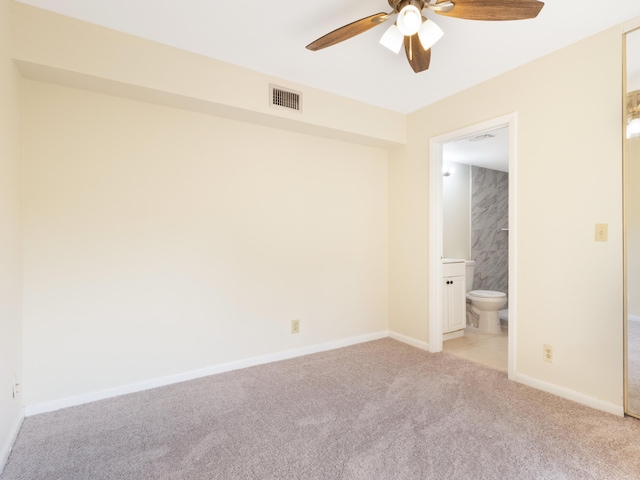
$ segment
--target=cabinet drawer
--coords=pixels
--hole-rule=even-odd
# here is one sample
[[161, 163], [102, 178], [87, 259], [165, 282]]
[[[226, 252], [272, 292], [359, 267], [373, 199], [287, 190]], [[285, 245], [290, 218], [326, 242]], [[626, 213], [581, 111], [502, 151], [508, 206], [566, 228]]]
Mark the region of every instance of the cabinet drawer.
[[464, 276], [466, 268], [464, 261], [459, 263], [449, 263], [443, 264], [443, 277]]

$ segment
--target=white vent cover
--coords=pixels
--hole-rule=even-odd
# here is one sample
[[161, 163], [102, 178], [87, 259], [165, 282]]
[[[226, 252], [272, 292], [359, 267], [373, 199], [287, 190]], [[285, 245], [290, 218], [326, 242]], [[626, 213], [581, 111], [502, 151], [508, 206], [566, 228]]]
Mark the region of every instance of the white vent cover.
[[270, 107], [301, 112], [302, 110], [302, 93], [274, 85], [270, 85]]

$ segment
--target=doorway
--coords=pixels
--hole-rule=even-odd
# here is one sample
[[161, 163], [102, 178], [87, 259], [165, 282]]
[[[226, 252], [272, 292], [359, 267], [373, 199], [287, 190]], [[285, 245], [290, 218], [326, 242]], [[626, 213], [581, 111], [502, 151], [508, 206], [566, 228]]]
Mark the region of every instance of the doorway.
[[[508, 304], [507, 373], [511, 380], [515, 374], [515, 341], [517, 333], [517, 321], [516, 314], [517, 296], [516, 255], [517, 223], [516, 214], [517, 208], [516, 113], [504, 116], [441, 135], [430, 139], [429, 194], [430, 231], [429, 238], [429, 272], [430, 278], [429, 305], [429, 350], [433, 352], [443, 351], [443, 317], [444, 313], [443, 286], [437, 279], [442, 278], [442, 259], [444, 255], [444, 223], [443, 182], [443, 171], [445, 146], [459, 141], [480, 138], [502, 128], [508, 139], [508, 158], [507, 162], [508, 176], [508, 269], [509, 279], [507, 296]], [[471, 250], [463, 257], [470, 260]]]

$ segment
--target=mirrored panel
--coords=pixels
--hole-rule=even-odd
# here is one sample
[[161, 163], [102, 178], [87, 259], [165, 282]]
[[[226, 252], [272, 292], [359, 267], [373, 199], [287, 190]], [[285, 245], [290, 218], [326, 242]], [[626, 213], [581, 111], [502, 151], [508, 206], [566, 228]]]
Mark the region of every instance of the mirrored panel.
[[640, 28], [626, 34], [626, 74], [625, 117], [625, 197], [626, 265], [627, 357], [627, 377], [626, 388], [627, 394], [626, 409], [627, 413], [640, 418]]

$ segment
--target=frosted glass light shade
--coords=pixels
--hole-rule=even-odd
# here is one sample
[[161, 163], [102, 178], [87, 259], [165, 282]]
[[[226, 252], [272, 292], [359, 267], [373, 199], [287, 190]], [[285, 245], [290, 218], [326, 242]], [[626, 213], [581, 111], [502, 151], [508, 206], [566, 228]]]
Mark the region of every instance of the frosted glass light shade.
[[418, 32], [419, 39], [422, 46], [425, 51], [432, 47], [444, 34], [441, 28], [434, 22], [430, 20], [425, 19], [425, 20]]
[[380, 40], [380, 44], [384, 46], [395, 53], [398, 54], [403, 44], [404, 36], [395, 24], [393, 24], [387, 29], [383, 35]]
[[627, 138], [635, 137], [636, 136], [640, 135], [640, 118], [634, 118], [627, 126]]
[[397, 26], [401, 33], [406, 36], [412, 36], [418, 32], [422, 24], [422, 15], [419, 9], [413, 5], [406, 5], [399, 13], [397, 19]]

